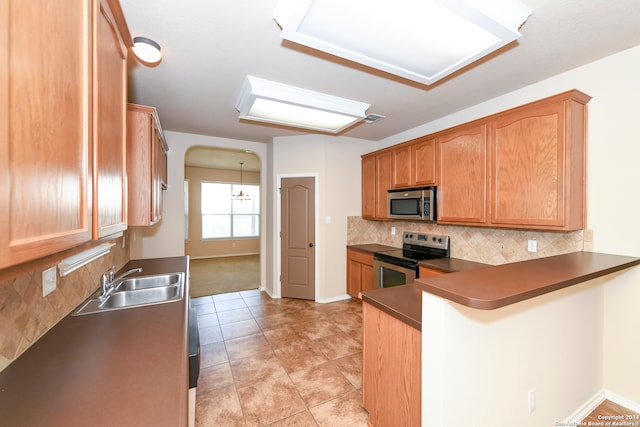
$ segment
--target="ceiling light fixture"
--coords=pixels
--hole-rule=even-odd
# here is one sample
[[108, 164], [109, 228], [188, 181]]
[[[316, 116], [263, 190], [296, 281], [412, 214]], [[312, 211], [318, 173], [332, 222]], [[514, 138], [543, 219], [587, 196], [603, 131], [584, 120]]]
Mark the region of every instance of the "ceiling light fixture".
[[431, 84], [481, 58], [520, 37], [519, 28], [531, 14], [531, 10], [518, 0], [397, 0], [393, 2], [378, 0], [279, 0], [273, 17], [282, 29], [281, 38], [425, 84]]
[[236, 107], [239, 112], [240, 119], [244, 119], [332, 133], [338, 133], [363, 120], [370, 105], [301, 88], [283, 84], [251, 76], [246, 76]]
[[150, 64], [154, 64], [159, 63], [162, 57], [161, 52], [161, 48], [159, 44], [153, 40], [145, 37], [134, 37], [133, 42], [133, 52], [142, 62]]
[[246, 201], [250, 200], [250, 196], [246, 193], [244, 193], [242, 189], [243, 185], [243, 178], [242, 180], [243, 172], [243, 162], [240, 162], [240, 189], [239, 193], [233, 194], [232, 195], [232, 200], [242, 201]]

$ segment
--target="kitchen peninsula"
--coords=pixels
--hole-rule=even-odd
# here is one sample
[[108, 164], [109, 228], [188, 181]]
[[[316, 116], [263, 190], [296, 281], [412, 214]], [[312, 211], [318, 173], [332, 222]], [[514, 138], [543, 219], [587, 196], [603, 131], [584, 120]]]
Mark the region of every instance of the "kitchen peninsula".
[[[585, 370], [602, 369], [602, 356], [596, 347], [602, 340], [604, 290], [599, 277], [618, 272], [640, 264], [640, 258], [585, 252], [584, 251], [419, 279], [409, 285], [363, 292], [364, 312], [364, 377], [363, 394], [366, 407], [372, 384], [366, 380], [368, 373], [377, 368], [369, 363], [367, 336], [371, 337], [371, 314], [385, 318], [377, 327], [389, 325], [405, 333], [403, 342], [419, 346], [420, 350], [412, 355], [420, 361], [416, 364], [407, 353], [395, 352], [399, 360], [386, 360], [379, 363], [395, 367], [395, 381], [411, 384], [415, 376], [421, 376], [419, 400], [409, 393], [397, 394], [400, 405], [386, 404], [388, 410], [420, 407], [421, 424], [431, 426], [474, 425], [480, 420], [487, 425], [512, 425], [529, 426], [550, 425], [565, 418], [591, 398], [596, 390], [583, 389], [581, 379]], [[399, 415], [370, 412], [373, 427]], [[537, 410], [528, 411], [526, 397], [532, 389], [538, 393]], [[505, 412], [505, 402], [521, 402]]]

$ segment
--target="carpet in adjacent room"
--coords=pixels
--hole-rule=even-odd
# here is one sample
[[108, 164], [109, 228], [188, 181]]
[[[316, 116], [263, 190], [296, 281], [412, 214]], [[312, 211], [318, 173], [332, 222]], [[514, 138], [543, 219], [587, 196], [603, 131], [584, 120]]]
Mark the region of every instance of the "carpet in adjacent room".
[[212, 258], [194, 259], [190, 259], [190, 295], [192, 298], [253, 289], [258, 289], [260, 285], [260, 259], [259, 255], [248, 255], [244, 256], [236, 256]]

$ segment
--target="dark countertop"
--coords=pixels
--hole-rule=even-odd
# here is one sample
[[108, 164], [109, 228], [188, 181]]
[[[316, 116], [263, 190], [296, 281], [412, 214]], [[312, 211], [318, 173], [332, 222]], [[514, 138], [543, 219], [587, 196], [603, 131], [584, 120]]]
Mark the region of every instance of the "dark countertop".
[[371, 253], [375, 252], [393, 250], [398, 249], [398, 248], [391, 246], [379, 244], [359, 244], [355, 245], [347, 245], [348, 248], [356, 250], [363, 252]]
[[452, 274], [416, 280], [415, 284], [425, 291], [472, 308], [488, 310], [496, 309], [618, 271], [640, 264], [640, 258], [588, 252], [575, 252], [566, 254], [494, 266], [473, 270], [463, 271]]
[[577, 252], [567, 254], [501, 265], [467, 269], [448, 274], [420, 279], [409, 285], [366, 291], [362, 293], [363, 302], [371, 304], [417, 329], [421, 329], [421, 291], [425, 291], [472, 308], [489, 310], [495, 309], [522, 301], [640, 264], [640, 258], [588, 252]]
[[[479, 263], [455, 258], [440, 258], [436, 259], [420, 261], [419, 265], [428, 268], [448, 273], [461, 271], [469, 269], [473, 269], [488, 266], [488, 264]], [[381, 244], [359, 244], [355, 245], [347, 245], [348, 248], [371, 254], [382, 251], [396, 250], [400, 248]]]
[[451, 273], [491, 266], [488, 264], [481, 263], [455, 258], [438, 258], [435, 259], [420, 261], [419, 265], [428, 268], [441, 271], [447, 273]]
[[400, 320], [416, 329], [421, 330], [422, 318], [422, 289], [412, 284], [365, 291], [362, 292], [362, 301], [371, 305]]
[[[416, 329], [421, 330], [422, 316], [422, 308], [421, 304], [422, 290], [415, 282], [407, 285], [366, 291], [362, 292], [362, 300], [403, 321]], [[442, 271], [447, 273], [451, 273], [487, 267], [489, 265], [455, 258], [442, 258], [438, 259], [420, 261], [420, 266]]]
[[[94, 314], [65, 317], [18, 358], [0, 373], [0, 424], [13, 427], [26, 426], [165, 426], [169, 427], [186, 426], [188, 417], [188, 361], [187, 357], [188, 293], [188, 278], [185, 278], [185, 297], [182, 301]], [[183, 272], [188, 276], [188, 257], [173, 257], [150, 260], [131, 260], [121, 271], [143, 266], [142, 275], [158, 273]]]

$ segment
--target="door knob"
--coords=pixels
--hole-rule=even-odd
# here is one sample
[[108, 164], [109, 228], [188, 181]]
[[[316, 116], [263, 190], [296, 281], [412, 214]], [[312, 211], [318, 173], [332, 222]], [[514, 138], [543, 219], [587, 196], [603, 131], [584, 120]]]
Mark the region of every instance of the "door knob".
[[309, 247], [312, 248], [314, 247], [314, 244], [313, 243], [309, 243]]

